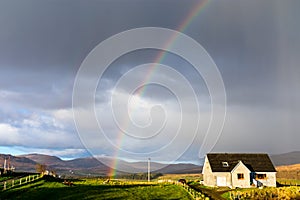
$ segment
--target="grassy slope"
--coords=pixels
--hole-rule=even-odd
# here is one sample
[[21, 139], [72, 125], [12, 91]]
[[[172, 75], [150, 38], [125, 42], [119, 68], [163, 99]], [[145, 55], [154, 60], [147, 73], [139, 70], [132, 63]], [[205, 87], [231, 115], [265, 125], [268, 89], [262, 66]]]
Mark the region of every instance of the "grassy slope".
[[300, 164], [292, 164], [294, 165], [289, 165], [277, 166], [276, 169], [278, 171], [291, 171], [295, 170], [299, 171], [300, 169]]
[[13, 178], [15, 177], [9, 176], [1, 177], [0, 175], [0, 182], [8, 180]]
[[189, 195], [181, 188], [175, 185], [141, 185], [137, 184], [115, 185], [103, 185], [96, 182], [75, 182], [75, 186], [71, 187], [63, 185], [62, 183], [56, 182], [49, 182], [44, 180], [40, 180], [33, 183], [17, 188], [5, 191], [0, 193], [0, 199], [56, 199], [109, 199], [152, 199], [191, 199]]
[[277, 173], [277, 178], [282, 179], [294, 179], [299, 180], [300, 178], [300, 164], [294, 164], [296, 165], [292, 165], [280, 166], [276, 167]]

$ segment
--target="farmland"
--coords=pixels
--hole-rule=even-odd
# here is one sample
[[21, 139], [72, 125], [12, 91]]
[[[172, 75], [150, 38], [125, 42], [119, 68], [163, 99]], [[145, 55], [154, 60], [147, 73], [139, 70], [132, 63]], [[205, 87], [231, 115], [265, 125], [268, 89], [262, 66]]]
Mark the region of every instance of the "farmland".
[[[24, 174], [19, 173], [14, 176], [2, 176], [0, 182], [0, 199], [88, 199], [209, 199], [236, 199], [234, 198], [247, 199], [300, 199], [300, 179], [277, 178], [277, 181], [280, 187], [274, 188], [255, 188], [241, 189], [219, 188], [212, 188], [201, 185], [202, 174], [161, 174], [158, 178], [154, 179], [149, 183], [144, 180], [134, 180], [129, 177], [123, 179], [93, 178], [85, 178], [71, 179], [71, 176], [67, 180], [55, 178], [51, 176], [45, 176], [41, 178], [40, 175], [32, 173]], [[185, 179], [189, 186], [185, 185], [185, 187], [177, 182], [180, 179]], [[4, 190], [4, 182], [6, 182], [6, 186]]]
[[[42, 178], [37, 178], [30, 182], [25, 183], [25, 177], [22, 178], [22, 185], [17, 184], [13, 187], [9, 186], [9, 189], [3, 190], [1, 188], [0, 199], [187, 199], [197, 199], [201, 199], [198, 195], [202, 193], [211, 199], [233, 199], [237, 197], [241, 199], [300, 199], [300, 186], [291, 186], [272, 188], [265, 188], [261, 189], [257, 188], [243, 189], [237, 189], [233, 190], [229, 188], [212, 188], [203, 186], [198, 182], [202, 178], [197, 174], [166, 174], [150, 182], [125, 179], [114, 179], [94, 178], [76, 179], [65, 181], [61, 179], [45, 176]], [[184, 178], [190, 186], [201, 193], [196, 194], [187, 187], [182, 187], [182, 185], [175, 184], [179, 178]], [[285, 179], [281, 179], [280, 182], [288, 182], [291, 180]], [[294, 180], [293, 184], [298, 184], [299, 181]], [[166, 180], [162, 183], [158, 183], [160, 180]]]
[[0, 193], [0, 199], [184, 199], [188, 200], [193, 198], [181, 187], [174, 184], [159, 184], [143, 182], [127, 182], [117, 180], [108, 182], [102, 179], [94, 179], [72, 180], [72, 186], [69, 186], [62, 183], [62, 180], [50, 178], [51, 179], [42, 178], [25, 185], [13, 188]]

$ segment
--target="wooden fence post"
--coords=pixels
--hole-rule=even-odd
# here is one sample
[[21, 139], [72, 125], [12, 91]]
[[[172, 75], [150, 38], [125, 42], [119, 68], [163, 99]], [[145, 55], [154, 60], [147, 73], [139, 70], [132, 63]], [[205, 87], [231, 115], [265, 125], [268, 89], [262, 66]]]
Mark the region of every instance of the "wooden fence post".
[[12, 187], [14, 187], [14, 180], [12, 180]]
[[22, 179], [21, 177], [19, 183], [20, 181], [20, 186], [22, 183]]
[[2, 190], [6, 190], [6, 180], [4, 183], [4, 189]]

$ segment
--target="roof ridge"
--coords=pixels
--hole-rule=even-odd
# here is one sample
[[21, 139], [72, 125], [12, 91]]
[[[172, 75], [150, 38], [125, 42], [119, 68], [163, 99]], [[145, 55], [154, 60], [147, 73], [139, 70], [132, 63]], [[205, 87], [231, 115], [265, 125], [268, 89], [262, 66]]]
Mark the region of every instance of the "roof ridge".
[[[232, 170], [239, 162], [240, 160], [250, 171], [254, 171], [261, 172], [263, 171], [268, 172], [276, 172], [276, 170], [268, 154], [264, 153], [208, 153], [207, 156], [209, 162], [213, 171], [227, 172]], [[222, 166], [222, 162], [227, 162], [232, 166], [226, 168]]]
[[265, 154], [270, 155], [267, 153], [256, 153], [252, 152], [248, 153], [232, 153], [228, 152], [224, 152], [222, 153], [206, 153], [209, 154]]

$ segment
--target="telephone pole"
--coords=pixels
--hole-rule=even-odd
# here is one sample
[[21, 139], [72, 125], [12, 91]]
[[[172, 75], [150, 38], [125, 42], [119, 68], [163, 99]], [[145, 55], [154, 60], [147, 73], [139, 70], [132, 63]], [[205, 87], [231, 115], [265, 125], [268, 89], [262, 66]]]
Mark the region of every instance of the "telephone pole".
[[5, 157], [4, 163], [4, 167], [3, 165], [4, 171], [5, 174], [6, 172], [7, 168], [6, 170], [7, 167], [6, 164], [7, 166], [7, 161]]
[[148, 182], [150, 182], [150, 163], [151, 159], [149, 157], [148, 159]]

